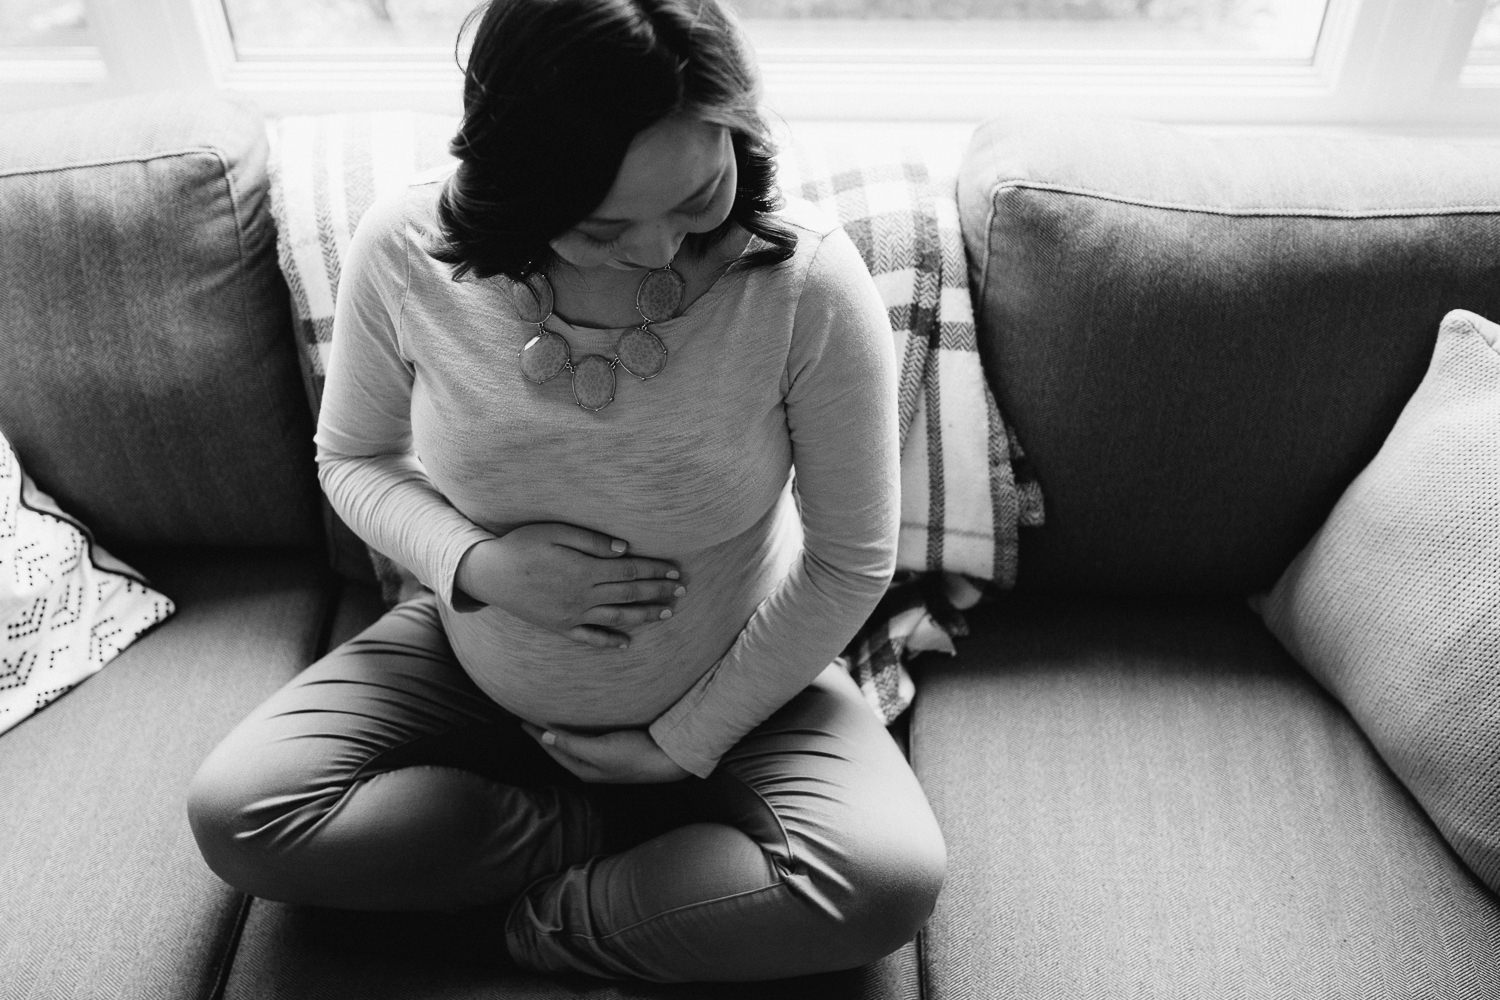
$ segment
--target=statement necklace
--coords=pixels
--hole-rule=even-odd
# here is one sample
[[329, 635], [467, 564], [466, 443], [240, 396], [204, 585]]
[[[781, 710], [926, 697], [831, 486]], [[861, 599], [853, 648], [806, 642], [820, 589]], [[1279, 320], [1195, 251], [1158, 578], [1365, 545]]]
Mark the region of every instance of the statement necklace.
[[524, 321], [536, 324], [538, 331], [518, 352], [521, 374], [532, 383], [543, 384], [565, 371], [570, 375], [573, 394], [578, 407], [597, 413], [615, 400], [615, 368], [621, 368], [641, 381], [652, 379], [666, 369], [668, 348], [650, 328], [653, 323], [667, 321], [677, 316], [685, 290], [685, 279], [669, 265], [647, 271], [636, 291], [635, 304], [643, 323], [623, 330], [614, 344], [612, 355], [587, 354], [575, 359], [568, 339], [545, 324], [554, 314], [555, 297], [550, 281], [543, 272], [533, 272], [522, 282], [515, 283], [517, 293], [524, 289], [530, 295], [513, 295]]

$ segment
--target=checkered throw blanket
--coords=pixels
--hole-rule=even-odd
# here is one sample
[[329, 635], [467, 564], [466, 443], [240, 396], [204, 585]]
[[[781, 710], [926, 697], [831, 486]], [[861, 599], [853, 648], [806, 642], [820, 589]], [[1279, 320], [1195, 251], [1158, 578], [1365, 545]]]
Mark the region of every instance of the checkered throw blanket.
[[[881, 159], [851, 159], [834, 150], [804, 145], [785, 151], [780, 160], [783, 191], [812, 201], [841, 223], [861, 252], [888, 309], [899, 365], [902, 507], [898, 565], [903, 572], [940, 579], [966, 577], [1008, 589], [1016, 578], [1018, 526], [1042, 523], [1042, 495], [1016, 437], [1005, 424], [981, 368], [952, 177], [935, 177], [919, 151], [893, 151]], [[309, 398], [315, 412], [320, 402], [341, 259], [359, 219], [377, 198], [404, 185], [413, 175], [448, 162], [446, 146], [456, 123], [445, 116], [400, 112], [283, 117], [269, 124], [272, 211], [277, 225], [279, 262], [289, 285]], [[922, 648], [944, 648], [935, 633], [950, 637], [962, 629], [961, 616], [949, 605], [938, 607], [933, 586], [892, 589], [930, 610], [877, 614], [845, 655], [879, 713], [891, 720], [911, 701], [904, 663]], [[399, 569], [374, 552], [354, 556], [373, 561], [389, 600], [400, 591]], [[350, 554], [362, 548], [330, 514], [336, 561], [351, 567]]]

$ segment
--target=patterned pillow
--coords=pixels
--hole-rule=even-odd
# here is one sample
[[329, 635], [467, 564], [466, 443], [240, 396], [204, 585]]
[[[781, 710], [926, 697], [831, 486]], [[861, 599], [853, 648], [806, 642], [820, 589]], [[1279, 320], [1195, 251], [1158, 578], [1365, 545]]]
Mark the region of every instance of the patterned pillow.
[[1319, 531], [1291, 563], [1268, 596], [1255, 602], [1274, 634], [1308, 671], [1343, 703], [1391, 768], [1419, 801], [1450, 844], [1488, 886], [1500, 892], [1500, 326], [1471, 313], [1455, 310], [1444, 319], [1428, 371], [1374, 459], [1348, 487]]
[[176, 610], [172, 601], [146, 584], [140, 576], [94, 543], [88, 530], [60, 510], [25, 474], [9, 442], [0, 436], [0, 616], [5, 628], [0, 640], [0, 732], [4, 732], [96, 672], [141, 635], [170, 616]]
[[[781, 155], [783, 190], [812, 200], [843, 224], [864, 257], [887, 305], [900, 364], [903, 516], [898, 562], [904, 570], [958, 572], [1007, 587], [1016, 579], [1016, 526], [1042, 522], [1042, 498], [1019, 445], [1003, 421], [981, 369], [952, 178], [936, 184], [920, 154], [895, 151], [885, 160], [852, 160], [831, 150], [797, 147]], [[290, 288], [312, 406], [319, 404], [341, 256], [360, 217], [373, 201], [422, 171], [448, 163], [446, 144], [456, 123], [447, 117], [401, 112], [289, 117], [271, 122], [271, 192], [281, 265]], [[382, 576], [388, 599], [402, 586], [387, 564]]]

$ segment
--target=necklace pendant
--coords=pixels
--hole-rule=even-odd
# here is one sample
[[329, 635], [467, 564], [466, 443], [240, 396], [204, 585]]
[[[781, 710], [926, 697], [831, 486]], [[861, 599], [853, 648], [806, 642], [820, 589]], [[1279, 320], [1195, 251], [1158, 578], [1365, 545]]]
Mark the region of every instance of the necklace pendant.
[[643, 278], [638, 287], [636, 297], [636, 307], [646, 324], [665, 321], [677, 316], [685, 292], [686, 282], [679, 273], [669, 265], [651, 270]]
[[533, 272], [522, 281], [509, 281], [505, 283], [505, 290], [517, 314], [527, 322], [540, 324], [550, 317], [554, 308], [554, 292], [549, 280], [542, 272]]
[[658, 336], [650, 330], [649, 324], [628, 330], [621, 334], [616, 345], [616, 356], [621, 367], [638, 379], [645, 380], [653, 378], [665, 369], [668, 359], [668, 350]]
[[615, 367], [620, 367], [639, 380], [649, 380], [662, 373], [668, 362], [668, 348], [650, 328], [653, 323], [673, 319], [681, 308], [686, 281], [669, 265], [648, 271], [637, 288], [635, 304], [644, 322], [619, 334], [611, 357], [591, 353], [573, 361], [569, 340], [544, 324], [554, 315], [555, 295], [548, 277], [540, 271], [528, 275], [524, 281], [511, 282], [507, 290], [517, 315], [538, 327], [538, 333], [517, 351], [520, 371], [527, 380], [537, 384], [546, 383], [566, 370], [577, 405], [586, 410], [597, 412], [614, 402], [616, 385]]
[[520, 369], [524, 377], [537, 384], [545, 383], [568, 368], [570, 361], [570, 349], [567, 340], [558, 333], [542, 328], [538, 334], [530, 339], [518, 352]]
[[615, 393], [615, 362], [597, 354], [588, 354], [572, 363], [572, 388], [577, 404], [586, 410], [599, 411], [613, 402]]

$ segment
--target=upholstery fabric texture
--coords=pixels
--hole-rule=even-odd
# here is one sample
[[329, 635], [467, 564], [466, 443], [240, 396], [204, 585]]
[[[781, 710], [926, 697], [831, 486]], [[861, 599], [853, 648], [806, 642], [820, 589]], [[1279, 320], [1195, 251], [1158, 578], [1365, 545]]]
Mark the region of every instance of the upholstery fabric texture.
[[1339, 699], [1453, 846], [1487, 885], [1500, 892], [1500, 326], [1470, 312], [1451, 313], [1442, 324], [1429, 369], [1374, 460], [1351, 484], [1311, 542], [1299, 553], [1264, 601], [1257, 602], [1271, 630], [1320, 683]]
[[8, 442], [0, 434], [0, 618], [5, 628], [0, 634], [0, 734], [9, 729], [104, 667], [132, 642], [171, 615], [175, 607], [169, 597], [151, 587], [142, 576], [96, 544], [87, 528], [64, 513], [25, 473]]
[[322, 636], [327, 572], [317, 551], [187, 549], [124, 553], [178, 603], [176, 616], [122, 653], [110, 667], [0, 738], [0, 892], [0, 995], [9, 1000], [208, 997], [231, 959], [244, 898], [217, 879], [201, 861], [183, 813], [188, 781], [204, 757], [241, 717], [312, 659]]
[[1380, 760], [1348, 714], [1290, 658], [1242, 601], [1095, 599], [1017, 595], [966, 642], [958, 658], [923, 664], [912, 730], [912, 758], [949, 843], [949, 879], [923, 940], [923, 972], [928, 1000], [1282, 997], [1494, 997], [1500, 987], [1500, 903], [1449, 850], [1419, 806]]
[[1024, 534], [1019, 588], [1079, 593], [1246, 594], [1269, 588], [1377, 449], [1425, 370], [1440, 318], [1454, 307], [1500, 316], [1500, 176], [1483, 145], [1392, 137], [1220, 136], [1142, 122], [1059, 118], [997, 120], [978, 129], [960, 168], [958, 194], [982, 338], [980, 347], [1003, 412], [1023, 441], [1047, 499], [1047, 524]]
[[[781, 158], [784, 191], [812, 200], [844, 225], [866, 262], [887, 305], [901, 370], [903, 522], [898, 560], [903, 569], [955, 571], [1010, 586], [1016, 575], [1018, 526], [1042, 522], [1043, 501], [1020, 444], [1004, 422], [980, 364], [952, 180], [937, 179], [915, 151], [881, 163], [841, 159], [831, 151], [790, 149]], [[320, 400], [342, 254], [361, 216], [374, 200], [424, 171], [450, 163], [446, 148], [457, 123], [445, 116], [400, 112], [286, 117], [267, 125], [272, 145], [272, 208], [277, 222], [280, 262], [290, 287], [308, 394], [315, 412]], [[399, 571], [377, 552], [369, 555], [391, 601], [404, 591]], [[365, 558], [345, 530], [340, 568], [358, 579]]]
[[0, 216], [6, 220], [0, 260], [0, 426], [37, 482], [109, 545], [184, 544], [321, 545], [309, 415], [299, 403], [297, 355], [287, 324], [287, 295], [278, 271], [266, 199], [266, 141], [258, 112], [219, 99], [176, 93], [69, 107], [67, 128], [58, 128], [55, 109], [6, 115], [0, 129]]

